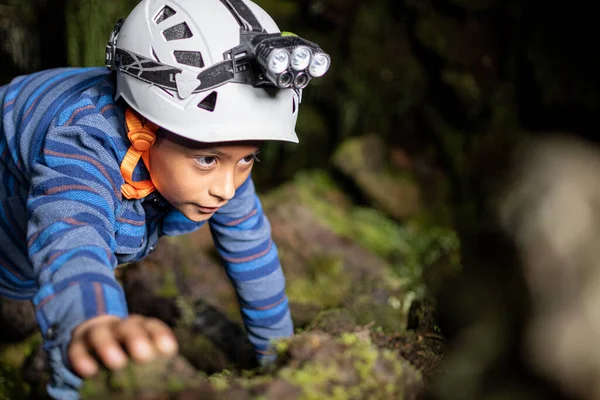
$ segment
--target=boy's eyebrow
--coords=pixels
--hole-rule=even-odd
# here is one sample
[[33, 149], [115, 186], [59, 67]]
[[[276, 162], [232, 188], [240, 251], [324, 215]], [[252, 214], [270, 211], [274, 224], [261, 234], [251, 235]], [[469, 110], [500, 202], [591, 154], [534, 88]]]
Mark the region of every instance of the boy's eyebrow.
[[221, 157], [229, 157], [229, 154], [225, 153], [227, 152], [222, 151], [217, 148], [212, 148], [208, 147], [210, 148], [206, 148], [198, 149], [198, 150], [204, 153], [209, 153], [209, 154]]
[[[225, 151], [220, 150], [218, 147], [205, 147], [207, 148], [199, 149], [202, 153], [207, 154], [213, 155], [219, 157], [229, 159], [231, 158], [231, 154]], [[254, 155], [258, 154], [261, 150], [261, 148], [257, 146], [255, 150], [248, 153], [247, 156]]]

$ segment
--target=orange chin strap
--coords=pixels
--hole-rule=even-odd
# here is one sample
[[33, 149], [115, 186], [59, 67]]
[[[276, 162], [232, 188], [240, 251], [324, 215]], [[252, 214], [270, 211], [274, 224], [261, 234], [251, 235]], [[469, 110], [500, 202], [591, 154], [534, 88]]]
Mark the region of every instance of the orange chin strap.
[[155, 132], [159, 129], [157, 125], [147, 120], [144, 125], [130, 107], [126, 109], [126, 122], [128, 130], [128, 137], [132, 144], [128, 150], [121, 164], [120, 169], [122, 175], [126, 183], [121, 186], [121, 191], [124, 197], [128, 199], [140, 199], [145, 197], [151, 193], [156, 189], [151, 180], [137, 181], [132, 181], [132, 174], [141, 157], [149, 171], [149, 149], [154, 144], [156, 137]]

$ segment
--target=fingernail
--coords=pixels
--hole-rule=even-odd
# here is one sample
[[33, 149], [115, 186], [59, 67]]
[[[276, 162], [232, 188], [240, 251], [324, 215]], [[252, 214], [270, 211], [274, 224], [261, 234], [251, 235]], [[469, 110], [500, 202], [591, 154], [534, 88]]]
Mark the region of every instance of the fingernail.
[[119, 368], [125, 365], [126, 361], [126, 360], [122, 353], [116, 349], [109, 349], [108, 352], [108, 357], [111, 363], [114, 367]]
[[177, 345], [175, 341], [173, 339], [169, 338], [161, 338], [158, 343], [158, 346], [161, 351], [168, 354], [172, 353], [176, 351]]
[[140, 341], [135, 344], [137, 356], [139, 359], [146, 360], [152, 358], [154, 352], [148, 342], [144, 341]]
[[80, 365], [81, 374], [85, 377], [93, 376], [96, 372], [96, 366], [92, 363], [88, 361], [82, 361]]

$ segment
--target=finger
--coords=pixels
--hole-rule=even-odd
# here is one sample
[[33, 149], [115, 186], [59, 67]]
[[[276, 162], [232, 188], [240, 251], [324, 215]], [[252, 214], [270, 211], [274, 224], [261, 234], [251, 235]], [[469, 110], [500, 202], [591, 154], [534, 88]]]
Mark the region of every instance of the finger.
[[163, 355], [174, 355], [178, 350], [178, 344], [170, 328], [160, 320], [152, 318], [147, 318], [143, 323], [146, 330], [154, 344], [154, 345]]
[[125, 366], [127, 362], [127, 357], [117, 339], [112, 329], [115, 325], [101, 325], [90, 329], [86, 336], [88, 346], [94, 350], [94, 351], [105, 366], [110, 369], [119, 369]]
[[98, 365], [89, 352], [84, 342], [80, 339], [74, 339], [69, 346], [68, 351], [68, 356], [71, 366], [75, 373], [84, 378], [90, 377], [96, 373], [98, 369]]
[[144, 327], [143, 323], [144, 319], [142, 318], [130, 318], [118, 324], [117, 331], [119, 339], [124, 345], [131, 358], [139, 362], [147, 362], [153, 359], [155, 355], [155, 351], [149, 336]]

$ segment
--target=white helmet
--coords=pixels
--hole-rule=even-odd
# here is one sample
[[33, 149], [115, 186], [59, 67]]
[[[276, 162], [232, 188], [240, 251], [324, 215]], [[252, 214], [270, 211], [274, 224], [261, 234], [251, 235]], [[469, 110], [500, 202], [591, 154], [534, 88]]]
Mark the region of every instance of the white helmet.
[[[257, 51], [248, 51], [250, 41], [257, 36], [271, 38], [280, 31], [272, 18], [257, 5], [248, 0], [142, 0], [124, 21], [119, 21], [107, 47], [107, 66], [117, 72], [117, 98], [122, 97], [134, 109], [147, 119], [172, 132], [196, 141], [211, 142], [246, 140], [274, 140], [298, 142], [295, 129], [302, 89], [309, 79], [295, 87], [286, 81], [287, 88], [271, 83], [264, 73], [257, 72]], [[315, 45], [305, 40], [313, 49], [321, 50]], [[327, 57], [325, 71], [330, 65]], [[293, 63], [288, 56], [287, 65]]]

